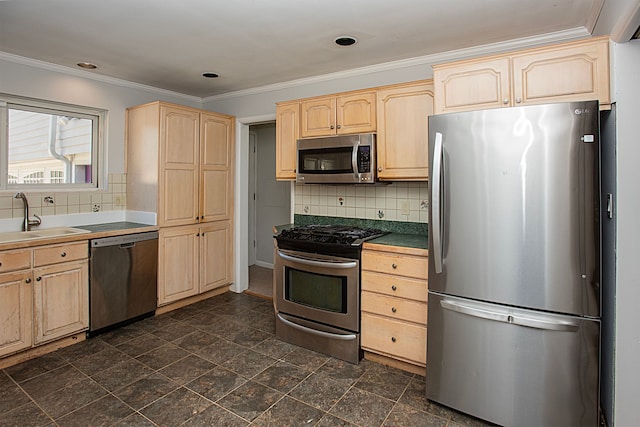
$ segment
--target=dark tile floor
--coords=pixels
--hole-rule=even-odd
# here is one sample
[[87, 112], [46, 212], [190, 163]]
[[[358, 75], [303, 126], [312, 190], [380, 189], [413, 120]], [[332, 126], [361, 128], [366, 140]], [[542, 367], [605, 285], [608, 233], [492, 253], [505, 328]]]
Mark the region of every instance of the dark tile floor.
[[273, 308], [270, 301], [249, 295], [230, 292], [160, 316], [150, 318], [0, 371], [0, 426], [268, 426], [476, 426], [484, 423], [425, 400], [425, 378], [364, 360], [354, 365], [276, 340], [274, 334]]

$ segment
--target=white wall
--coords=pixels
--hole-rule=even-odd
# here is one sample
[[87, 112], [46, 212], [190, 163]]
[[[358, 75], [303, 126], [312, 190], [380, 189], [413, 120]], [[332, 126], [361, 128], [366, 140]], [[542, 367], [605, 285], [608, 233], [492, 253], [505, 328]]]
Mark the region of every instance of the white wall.
[[640, 39], [636, 41], [614, 45], [614, 77], [616, 90], [618, 134], [617, 138], [617, 190], [618, 194], [617, 209], [617, 265], [615, 361], [616, 371], [614, 390], [614, 421], [616, 426], [640, 426], [640, 411], [638, 407], [640, 399], [640, 299], [640, 202], [638, 162], [640, 158], [640, 131], [638, 105], [640, 97]]

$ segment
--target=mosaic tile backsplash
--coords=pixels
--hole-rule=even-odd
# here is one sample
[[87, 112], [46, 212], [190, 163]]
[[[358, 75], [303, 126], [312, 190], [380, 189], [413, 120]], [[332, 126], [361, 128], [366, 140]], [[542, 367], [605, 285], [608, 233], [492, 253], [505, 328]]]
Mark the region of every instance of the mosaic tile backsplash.
[[295, 214], [377, 220], [428, 223], [428, 182], [395, 182], [387, 185], [319, 185], [295, 184]]
[[[126, 210], [126, 174], [108, 174], [108, 186], [107, 190], [68, 192], [25, 192], [29, 202], [30, 215], [46, 216], [109, 211], [116, 210]], [[0, 195], [0, 219], [23, 218], [23, 204], [21, 200], [14, 198], [14, 192], [5, 192]]]

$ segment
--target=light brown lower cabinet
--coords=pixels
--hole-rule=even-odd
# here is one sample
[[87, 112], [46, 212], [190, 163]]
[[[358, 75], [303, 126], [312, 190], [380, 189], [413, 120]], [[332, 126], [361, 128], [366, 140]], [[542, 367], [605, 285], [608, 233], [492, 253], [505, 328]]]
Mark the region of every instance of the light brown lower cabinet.
[[164, 305], [230, 284], [233, 280], [232, 273], [233, 248], [231, 238], [231, 221], [216, 221], [197, 225], [161, 228], [159, 232], [159, 264], [158, 287], [158, 305]]
[[5, 251], [0, 252], [0, 271], [10, 271], [0, 275], [0, 357], [10, 354], [81, 332], [88, 328], [88, 289], [89, 285], [88, 268], [88, 240], [72, 243], [40, 246], [24, 249]]
[[33, 316], [32, 305], [33, 298], [32, 283], [32, 272], [30, 270], [12, 273], [7, 273], [0, 275], [0, 356], [2, 356], [32, 347]]
[[365, 244], [365, 248], [362, 252], [361, 347], [366, 351], [416, 366], [426, 367], [427, 307], [427, 251], [390, 246], [375, 245], [375, 250], [370, 249], [371, 245]]
[[35, 269], [34, 274], [34, 317], [35, 321], [34, 344], [40, 344], [64, 337], [78, 331], [88, 328], [88, 261], [80, 261], [63, 263]]

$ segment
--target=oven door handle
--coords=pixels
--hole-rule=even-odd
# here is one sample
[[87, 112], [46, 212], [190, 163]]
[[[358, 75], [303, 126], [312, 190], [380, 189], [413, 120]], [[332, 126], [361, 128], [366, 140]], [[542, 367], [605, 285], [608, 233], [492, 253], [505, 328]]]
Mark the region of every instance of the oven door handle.
[[316, 258], [296, 256], [289, 255], [278, 249], [278, 256], [288, 261], [301, 263], [306, 265], [320, 267], [338, 269], [343, 269], [354, 268], [358, 266], [357, 261], [349, 261], [345, 262], [339, 261], [329, 261], [319, 260]]
[[318, 330], [306, 327], [293, 322], [285, 318], [279, 313], [277, 313], [277, 318], [285, 324], [291, 327], [302, 331], [308, 333], [327, 338], [332, 339], [347, 341], [353, 340], [357, 339], [357, 335], [353, 334], [337, 334]]

